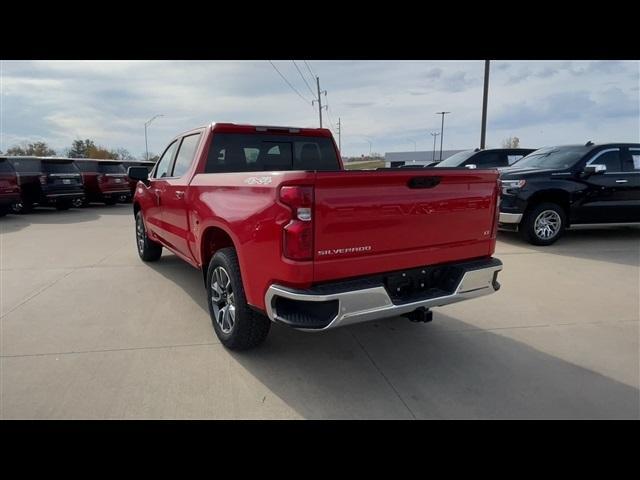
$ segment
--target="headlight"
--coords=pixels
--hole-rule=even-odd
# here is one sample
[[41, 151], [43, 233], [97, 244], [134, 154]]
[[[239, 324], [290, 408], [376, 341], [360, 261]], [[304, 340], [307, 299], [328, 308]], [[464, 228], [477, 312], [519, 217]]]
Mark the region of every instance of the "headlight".
[[522, 179], [520, 180], [501, 180], [501, 189], [503, 194], [508, 194], [515, 190], [519, 189], [525, 186], [526, 180]]

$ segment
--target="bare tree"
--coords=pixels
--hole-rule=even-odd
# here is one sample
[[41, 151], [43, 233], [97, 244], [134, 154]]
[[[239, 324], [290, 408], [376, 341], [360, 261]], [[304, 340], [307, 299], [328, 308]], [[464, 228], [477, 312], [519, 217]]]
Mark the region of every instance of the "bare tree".
[[519, 138], [514, 136], [515, 137], [509, 137], [504, 140], [503, 140], [502, 144], [503, 148], [518, 148], [520, 142]]

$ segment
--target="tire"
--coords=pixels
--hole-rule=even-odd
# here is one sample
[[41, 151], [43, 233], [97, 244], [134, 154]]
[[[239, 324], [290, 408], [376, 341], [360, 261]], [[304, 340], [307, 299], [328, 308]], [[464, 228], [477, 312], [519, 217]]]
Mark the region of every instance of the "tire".
[[18, 214], [23, 214], [28, 213], [33, 209], [33, 205], [30, 202], [23, 200], [20, 201], [15, 203], [11, 205], [11, 209], [13, 213]]
[[545, 202], [534, 206], [526, 212], [519, 229], [520, 233], [524, 240], [534, 245], [545, 246], [550, 245], [557, 241], [562, 235], [566, 227], [567, 220], [565, 211], [560, 205], [549, 202]]
[[[211, 319], [216, 334], [224, 346], [232, 350], [245, 350], [253, 348], [263, 343], [267, 336], [271, 325], [270, 320], [264, 315], [252, 309], [247, 303], [236, 252], [234, 248], [224, 248], [217, 251], [209, 263], [207, 274], [207, 300]], [[219, 323], [217, 316], [221, 319]]]
[[84, 206], [85, 206], [85, 199], [83, 198], [76, 198], [71, 201], [71, 203], [72, 207], [76, 208], [80, 208]]
[[104, 202], [106, 205], [111, 206], [116, 204], [117, 203], [117, 199], [109, 198], [111, 199], [105, 199]]
[[151, 262], [156, 261], [161, 257], [162, 251], [162, 245], [148, 238], [144, 224], [142, 213], [140, 210], [136, 215], [136, 244], [138, 253], [141, 259], [146, 262]]
[[58, 202], [55, 204], [55, 208], [60, 211], [70, 209], [71, 205], [71, 202]]

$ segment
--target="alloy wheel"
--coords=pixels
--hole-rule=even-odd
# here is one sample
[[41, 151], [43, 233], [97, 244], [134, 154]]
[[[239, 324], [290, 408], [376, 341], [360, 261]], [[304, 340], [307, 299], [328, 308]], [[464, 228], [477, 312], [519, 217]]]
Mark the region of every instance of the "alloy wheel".
[[145, 239], [145, 234], [143, 221], [141, 216], [138, 216], [136, 220], [136, 237], [138, 249], [141, 255], [144, 251]]
[[211, 280], [211, 299], [214, 316], [216, 322], [224, 334], [228, 334], [232, 331], [235, 324], [235, 312], [236, 314], [235, 298], [229, 275], [223, 267], [219, 266], [214, 269]]
[[548, 240], [554, 237], [559, 233], [562, 221], [560, 216], [555, 210], [543, 210], [536, 218], [534, 224], [534, 230], [537, 237], [543, 240]]

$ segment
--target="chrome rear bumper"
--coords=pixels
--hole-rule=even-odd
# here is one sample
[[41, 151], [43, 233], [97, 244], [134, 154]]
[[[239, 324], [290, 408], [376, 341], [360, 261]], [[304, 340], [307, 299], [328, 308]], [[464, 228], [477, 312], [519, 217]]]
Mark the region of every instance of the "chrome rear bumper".
[[[496, 259], [491, 259], [485, 267], [470, 269], [464, 272], [453, 291], [444, 295], [422, 299], [405, 303], [395, 303], [390, 297], [384, 285], [325, 294], [308, 291], [293, 290], [279, 285], [270, 285], [264, 298], [268, 317], [272, 320], [288, 324], [298, 329], [314, 331], [325, 330], [351, 324], [407, 314], [421, 308], [427, 309], [446, 305], [490, 294], [498, 290], [500, 286], [497, 280], [497, 273], [502, 270], [502, 263]], [[320, 328], [316, 327], [311, 329], [302, 327], [290, 320], [298, 315], [294, 313], [289, 319], [278, 313], [276, 302], [278, 297], [304, 303], [301, 304], [302, 308], [314, 309], [314, 302], [337, 302], [336, 312], [326, 325]], [[320, 307], [319, 303], [315, 304]]]

